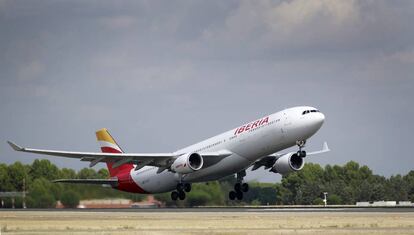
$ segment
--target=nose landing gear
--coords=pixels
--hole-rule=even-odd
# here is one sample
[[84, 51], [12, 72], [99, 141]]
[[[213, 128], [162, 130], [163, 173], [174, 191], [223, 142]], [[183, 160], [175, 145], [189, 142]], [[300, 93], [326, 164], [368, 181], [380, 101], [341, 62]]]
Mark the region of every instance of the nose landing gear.
[[241, 200], [243, 199], [243, 193], [248, 192], [249, 190], [249, 185], [246, 183], [242, 183], [244, 176], [246, 176], [246, 174], [245, 170], [242, 171], [237, 173], [237, 182], [234, 186], [234, 191], [230, 191], [229, 194], [229, 199], [232, 200], [236, 200], [234, 199]]
[[177, 184], [176, 189], [178, 191], [175, 191], [171, 192], [171, 199], [174, 201], [178, 200], [176, 199], [184, 200], [186, 196], [185, 192], [190, 192], [192, 188], [190, 183], [183, 183], [181, 182]]
[[306, 151], [303, 151], [302, 149], [305, 145], [306, 144], [306, 140], [299, 140], [295, 142], [297, 143], [296, 144], [299, 148], [299, 150], [297, 152], [297, 156], [304, 158], [306, 157]]

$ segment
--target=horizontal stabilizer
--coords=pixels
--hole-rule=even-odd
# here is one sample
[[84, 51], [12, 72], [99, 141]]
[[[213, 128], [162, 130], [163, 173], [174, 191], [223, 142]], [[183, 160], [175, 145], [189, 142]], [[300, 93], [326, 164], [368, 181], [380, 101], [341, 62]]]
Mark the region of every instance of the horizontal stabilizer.
[[55, 180], [52, 182], [57, 183], [63, 183], [80, 184], [86, 184], [105, 185], [109, 185], [115, 187], [118, 185], [118, 180], [114, 178], [115, 179], [61, 179]]

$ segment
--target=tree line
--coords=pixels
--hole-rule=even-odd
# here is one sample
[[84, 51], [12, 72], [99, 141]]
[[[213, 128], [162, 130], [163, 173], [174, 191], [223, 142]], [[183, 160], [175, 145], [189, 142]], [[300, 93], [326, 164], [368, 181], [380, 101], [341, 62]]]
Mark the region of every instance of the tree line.
[[[72, 169], [64, 168], [60, 169], [48, 160], [44, 160], [35, 159], [32, 164], [23, 164], [18, 161], [10, 165], [0, 164], [0, 192], [17, 191], [23, 191], [23, 180], [25, 183], [25, 190], [28, 191], [26, 198], [26, 203], [28, 208], [54, 208], [59, 199], [65, 207], [77, 207], [79, 200], [88, 199], [121, 198], [131, 199], [135, 201], [139, 201], [145, 198], [145, 195], [136, 194], [132, 194], [115, 190], [109, 187], [104, 187], [97, 185], [81, 185], [54, 183], [51, 182], [56, 179], [91, 179], [108, 178], [110, 173], [105, 169], [100, 169], [97, 171], [91, 168], [84, 168], [76, 172]], [[4, 202], [4, 207], [11, 207], [11, 198], [1, 198]], [[22, 198], [15, 198], [16, 207], [21, 207], [22, 203]]]
[[[167, 206], [236, 205], [240, 204], [253, 205], [315, 205], [322, 204], [323, 192], [328, 192], [328, 204], [354, 204], [358, 201], [377, 201], [382, 200], [405, 201], [414, 201], [414, 170], [405, 175], [394, 175], [388, 178], [375, 174], [366, 166], [361, 166], [353, 160], [342, 166], [336, 165], [327, 165], [323, 167], [317, 164], [309, 163], [300, 171], [283, 176], [280, 183], [269, 183], [249, 182], [250, 190], [245, 195], [242, 201], [228, 201], [228, 193], [232, 188], [236, 180], [235, 176], [230, 176], [217, 181], [193, 184], [192, 191], [187, 194], [187, 199], [183, 201], [171, 201], [169, 192], [155, 195], [156, 199], [165, 202]], [[108, 178], [108, 171], [104, 169], [95, 170], [91, 168], [84, 168], [76, 172], [72, 169], [64, 168], [60, 169], [48, 160], [36, 160], [31, 164], [23, 164], [18, 162], [8, 165], [0, 163], [0, 192], [11, 191], [23, 191], [23, 180], [25, 180], [25, 186], [28, 193], [26, 198], [27, 208], [54, 208], [58, 199], [67, 207], [76, 207], [81, 199], [126, 198], [135, 201], [141, 201], [147, 196], [145, 195], [122, 192], [110, 188], [93, 185], [78, 185], [54, 183], [50, 182], [55, 179], [70, 178], [86, 179], [103, 178]], [[11, 198], [3, 198], [6, 207], [11, 207]], [[20, 198], [16, 198], [17, 207], [22, 203]]]

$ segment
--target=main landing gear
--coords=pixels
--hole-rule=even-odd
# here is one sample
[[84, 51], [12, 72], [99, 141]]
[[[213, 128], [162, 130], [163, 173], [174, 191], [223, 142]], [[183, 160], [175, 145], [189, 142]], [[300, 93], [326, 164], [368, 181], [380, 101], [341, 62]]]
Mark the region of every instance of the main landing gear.
[[299, 141], [300, 140], [296, 141], [296, 145], [300, 148], [299, 149], [297, 152], [297, 156], [302, 157], [302, 158], [306, 157], [306, 151], [303, 151], [302, 149], [305, 145], [306, 144], [306, 140], [301, 140]]
[[242, 183], [244, 176], [246, 176], [246, 174], [245, 170], [241, 171], [242, 172], [237, 173], [237, 182], [234, 186], [234, 191], [230, 191], [229, 194], [229, 199], [232, 200], [236, 200], [234, 199], [241, 200], [243, 199], [243, 193], [248, 192], [249, 190], [249, 185], [246, 183]]
[[181, 182], [177, 184], [176, 189], [178, 191], [175, 191], [171, 192], [171, 199], [174, 201], [178, 200], [176, 199], [184, 200], [186, 196], [185, 192], [190, 192], [191, 190], [191, 184], [187, 183], [183, 183]]

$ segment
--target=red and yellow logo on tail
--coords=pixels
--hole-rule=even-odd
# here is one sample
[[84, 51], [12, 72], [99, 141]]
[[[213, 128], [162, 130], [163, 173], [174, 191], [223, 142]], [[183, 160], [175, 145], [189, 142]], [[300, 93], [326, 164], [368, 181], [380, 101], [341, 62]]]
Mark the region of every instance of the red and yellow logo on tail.
[[[134, 166], [134, 165], [130, 163], [126, 163], [114, 168], [113, 169], [114, 160], [111, 161], [110, 157], [106, 157], [106, 162], [110, 176], [118, 178], [118, 184], [117, 189], [124, 191], [130, 192], [141, 193], [148, 193], [138, 186], [133, 180], [130, 173]], [[101, 151], [105, 153], [123, 153], [122, 149], [118, 145], [115, 140], [110, 134], [106, 128], [102, 128], [96, 132], [96, 136], [99, 143], [101, 147]]]
[[[97, 131], [96, 132], [96, 136], [99, 143], [101, 147], [101, 151], [104, 153], [123, 153], [122, 149], [118, 145], [115, 140], [110, 134], [106, 128], [103, 128]], [[129, 178], [129, 172], [133, 167], [133, 165], [129, 163], [121, 165], [121, 166], [114, 168], [112, 166], [115, 160], [113, 162], [109, 157], [106, 162], [109, 172], [111, 177], [116, 176], [121, 173], [125, 173]]]
[[123, 153], [122, 149], [120, 148], [112, 136], [111, 136], [106, 128], [102, 128], [96, 132], [96, 136], [99, 143], [101, 147], [101, 151], [105, 153]]

